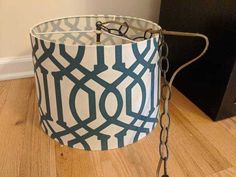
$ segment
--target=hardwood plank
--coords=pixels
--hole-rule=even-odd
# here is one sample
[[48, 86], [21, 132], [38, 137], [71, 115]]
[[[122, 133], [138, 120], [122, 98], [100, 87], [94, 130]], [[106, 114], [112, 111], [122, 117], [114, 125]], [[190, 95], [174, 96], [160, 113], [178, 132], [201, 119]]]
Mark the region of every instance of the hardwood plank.
[[235, 177], [236, 175], [236, 168], [234, 167], [224, 170], [221, 171], [207, 177]]
[[220, 124], [233, 135], [236, 137], [236, 116], [234, 117], [233, 117], [229, 119], [227, 119], [223, 121], [219, 122], [219, 124]]
[[24, 131], [25, 129], [26, 115], [28, 111], [29, 97], [29, 90], [32, 90], [33, 85], [32, 81], [26, 80], [15, 80], [13, 81], [0, 82], [0, 95], [1, 99], [0, 104], [0, 138], [1, 136], [0, 145], [0, 176], [7, 177], [14, 177], [19, 176], [19, 171], [21, 155], [23, 144]]
[[[186, 118], [184, 114], [180, 112], [173, 106], [171, 106], [172, 118], [172, 122], [171, 133], [170, 143], [173, 154], [177, 159], [180, 165], [186, 176], [206, 176], [220, 170], [231, 167], [231, 165], [225, 157], [221, 155], [219, 151], [210, 143], [198, 129], [194, 127], [190, 121]], [[173, 126], [177, 124], [179, 126]]]
[[208, 141], [227, 159], [232, 165], [236, 166], [236, 141], [235, 137], [226, 127], [222, 126], [222, 122], [226, 121], [227, 120], [217, 121], [219, 122], [214, 122], [205, 114], [191, 102], [179, 92], [175, 89], [174, 88], [174, 92], [172, 102], [179, 111], [185, 115], [184, 117], [202, 134], [202, 138], [204, 141]]
[[37, 102], [35, 98], [35, 90], [33, 89], [32, 88], [29, 101], [30, 103], [28, 112], [26, 116], [25, 129], [24, 139], [23, 140], [22, 153], [20, 161], [21, 161], [19, 171], [19, 176], [22, 177], [41, 177], [45, 176], [56, 177], [56, 172], [55, 149], [55, 142], [50, 139], [46, 134], [44, 134], [40, 126], [39, 125], [39, 120], [37, 108]]

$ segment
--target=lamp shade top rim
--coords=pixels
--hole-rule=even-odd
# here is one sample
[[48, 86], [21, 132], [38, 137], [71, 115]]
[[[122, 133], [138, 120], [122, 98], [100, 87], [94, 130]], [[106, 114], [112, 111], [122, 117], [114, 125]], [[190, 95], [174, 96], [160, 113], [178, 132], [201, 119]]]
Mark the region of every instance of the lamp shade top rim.
[[[96, 41], [96, 22], [101, 21], [101, 22], [114, 21], [127, 24], [133, 26], [138, 29], [147, 29], [160, 30], [161, 28], [159, 25], [151, 21], [140, 18], [127, 16], [109, 15], [81, 15], [77, 16], [70, 16], [52, 19], [39, 23], [35, 25], [30, 29], [30, 33], [31, 37], [41, 40], [48, 43], [54, 43], [57, 45], [64, 45], [74, 47], [82, 46], [91, 47], [95, 47], [101, 45], [105, 47], [112, 47], [120, 45], [130, 45], [136, 43], [146, 43], [150, 38], [145, 38], [138, 40], [130, 40], [123, 37], [119, 37], [115, 35], [109, 34], [104, 32], [101, 36], [101, 42], [99, 45]], [[129, 28], [127, 32], [127, 36], [134, 38], [143, 37], [143, 31], [138, 30]], [[120, 27], [119, 25], [115, 24], [108, 24], [109, 29], [116, 29]], [[158, 38], [159, 34], [154, 34], [151, 38]]]

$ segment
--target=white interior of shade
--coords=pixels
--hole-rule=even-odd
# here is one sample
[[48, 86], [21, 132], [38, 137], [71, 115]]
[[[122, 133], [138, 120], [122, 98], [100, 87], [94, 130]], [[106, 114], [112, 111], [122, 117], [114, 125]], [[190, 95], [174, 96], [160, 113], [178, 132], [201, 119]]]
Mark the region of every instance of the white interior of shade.
[[[134, 27], [146, 30], [147, 29], [159, 30], [161, 28], [155, 23], [142, 19], [130, 17], [117, 16], [109, 15], [106, 16], [102, 15], [95, 15], [91, 16], [87, 16], [69, 17], [52, 20], [45, 22], [39, 24], [33, 27], [31, 31], [31, 35], [35, 36], [37, 38], [48, 41], [58, 43], [69, 45], [96, 45], [96, 22], [99, 21], [103, 22], [110, 21], [115, 21], [123, 23], [125, 22]], [[113, 35], [106, 32], [102, 32], [100, 45], [112, 45], [125, 44], [135, 42], [124, 37]], [[139, 37], [144, 35], [144, 32], [136, 29], [129, 28], [127, 35], [131, 38]], [[107, 27], [117, 29], [121, 26], [117, 24], [108, 24]]]

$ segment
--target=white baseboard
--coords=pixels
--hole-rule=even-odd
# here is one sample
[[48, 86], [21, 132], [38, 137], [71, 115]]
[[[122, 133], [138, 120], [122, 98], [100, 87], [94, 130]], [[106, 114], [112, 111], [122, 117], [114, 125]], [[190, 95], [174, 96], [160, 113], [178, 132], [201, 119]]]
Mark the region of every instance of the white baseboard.
[[18, 79], [22, 78], [33, 77], [34, 74], [33, 69], [32, 57], [30, 56], [24, 56], [20, 57], [8, 57], [0, 58], [0, 80], [5, 80]]

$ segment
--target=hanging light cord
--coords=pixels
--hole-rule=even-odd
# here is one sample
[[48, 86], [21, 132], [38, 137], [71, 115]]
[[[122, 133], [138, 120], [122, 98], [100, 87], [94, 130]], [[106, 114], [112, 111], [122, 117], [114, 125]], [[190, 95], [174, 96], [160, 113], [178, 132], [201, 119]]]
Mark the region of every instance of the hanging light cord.
[[182, 70], [194, 62], [200, 59], [206, 52], [209, 46], [209, 41], [207, 36], [202, 34], [196, 33], [182, 32], [172, 31], [168, 31], [164, 30], [162, 31], [163, 35], [182, 36], [187, 37], [196, 37], [204, 39], [205, 43], [205, 47], [204, 48], [199, 55], [192, 59], [186, 63], [182, 65], [173, 73], [171, 78], [169, 82], [170, 87], [171, 87], [174, 80], [177, 74]]

